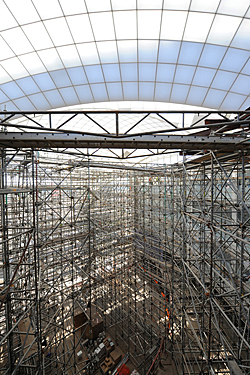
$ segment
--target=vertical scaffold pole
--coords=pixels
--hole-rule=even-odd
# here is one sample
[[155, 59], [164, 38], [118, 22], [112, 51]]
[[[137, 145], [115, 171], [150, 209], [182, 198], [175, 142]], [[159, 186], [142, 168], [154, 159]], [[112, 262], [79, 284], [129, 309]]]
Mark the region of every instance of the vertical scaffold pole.
[[[245, 219], [244, 216], [245, 208], [244, 210], [245, 194], [245, 165], [244, 150], [242, 153], [242, 161], [241, 169], [242, 167], [241, 176], [241, 193], [242, 197], [241, 204], [241, 217], [240, 221], [241, 231], [241, 236], [242, 240], [244, 240], [245, 236], [245, 228], [244, 223]], [[245, 241], [241, 241], [240, 258], [240, 287], [239, 294], [242, 298], [243, 292], [243, 278], [244, 258], [244, 254], [245, 246], [244, 242]], [[241, 319], [242, 321], [242, 309], [240, 305], [239, 307], [239, 313], [238, 324], [239, 332], [244, 334], [242, 328]], [[238, 360], [240, 360], [241, 356], [241, 339], [239, 336], [238, 345]]]
[[185, 364], [184, 360], [185, 356], [185, 340], [186, 332], [185, 334], [186, 326], [186, 318], [185, 314], [186, 304], [186, 289], [185, 270], [187, 258], [186, 245], [186, 208], [186, 199], [187, 195], [186, 188], [186, 170], [185, 166], [186, 156], [183, 151], [183, 158], [182, 181], [182, 236], [182, 263], [181, 267], [182, 271], [182, 275], [181, 308], [182, 308], [181, 315], [181, 331], [182, 353], [182, 358], [181, 362], [182, 374], [186, 373], [185, 372]]
[[[7, 194], [1, 194], [1, 222], [3, 239], [2, 244], [2, 256], [4, 275], [4, 286], [8, 288], [10, 281], [10, 260], [9, 256], [8, 235], [8, 223], [7, 200]], [[11, 295], [9, 291], [6, 296], [5, 305], [6, 327], [6, 332], [10, 332], [12, 328], [12, 322], [11, 299]], [[11, 374], [13, 370], [14, 363], [13, 352], [13, 335], [14, 334], [10, 333], [7, 338], [8, 356], [8, 373]], [[7, 188], [7, 175], [5, 165], [6, 156], [6, 152], [3, 148], [1, 151], [1, 189]]]
[[213, 284], [213, 263], [214, 241], [214, 231], [213, 226], [214, 204], [214, 172], [213, 155], [211, 155], [211, 195], [210, 200], [211, 198], [210, 215], [210, 224], [209, 222], [210, 228], [210, 261], [209, 288], [209, 293], [208, 297], [210, 300], [209, 308], [209, 312], [208, 337], [208, 364], [210, 368], [212, 364], [211, 354], [212, 336], [212, 317], [213, 311], [212, 306]]
[[89, 234], [88, 249], [88, 278], [89, 298], [89, 308], [90, 308], [89, 312], [89, 316], [90, 322], [89, 320], [90, 328], [90, 337], [92, 337], [92, 322], [91, 303], [91, 297], [92, 299], [91, 291], [92, 293], [91, 286], [91, 236], [92, 238], [91, 231], [91, 210], [90, 191], [90, 161], [88, 157], [88, 230]]
[[38, 231], [37, 208], [37, 190], [36, 181], [35, 166], [34, 149], [31, 153], [32, 159], [32, 196], [33, 218], [33, 238], [34, 260], [34, 265], [35, 287], [35, 332], [37, 340], [37, 348], [38, 352], [37, 359], [38, 374], [42, 374], [42, 366], [43, 360], [42, 362], [41, 339], [41, 334], [40, 323], [41, 319], [39, 291], [39, 261], [38, 240], [37, 235], [38, 237]]

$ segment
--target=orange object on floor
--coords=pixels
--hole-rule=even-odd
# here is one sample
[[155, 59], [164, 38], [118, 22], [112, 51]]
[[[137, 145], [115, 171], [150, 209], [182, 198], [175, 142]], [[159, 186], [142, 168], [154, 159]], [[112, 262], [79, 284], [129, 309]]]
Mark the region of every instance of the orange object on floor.
[[130, 375], [130, 369], [124, 364], [122, 364], [117, 370], [117, 374], [120, 375]]

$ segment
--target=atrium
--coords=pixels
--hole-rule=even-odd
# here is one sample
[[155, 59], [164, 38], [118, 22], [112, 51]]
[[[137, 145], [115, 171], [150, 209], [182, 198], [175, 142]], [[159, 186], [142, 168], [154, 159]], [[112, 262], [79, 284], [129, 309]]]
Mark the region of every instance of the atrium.
[[0, 199], [1, 203], [0, 272], [0, 375], [50, 375], [55, 374], [138, 375], [250, 375], [250, 151], [250, 0], [70, 0], [0, 0]]

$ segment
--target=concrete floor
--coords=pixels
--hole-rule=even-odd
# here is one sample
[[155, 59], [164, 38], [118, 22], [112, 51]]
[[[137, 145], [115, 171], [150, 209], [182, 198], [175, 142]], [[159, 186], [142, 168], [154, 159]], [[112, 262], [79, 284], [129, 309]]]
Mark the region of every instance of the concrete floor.
[[162, 354], [161, 359], [161, 364], [162, 366], [158, 368], [157, 375], [177, 375], [176, 367], [175, 366], [174, 362], [173, 362], [170, 354]]

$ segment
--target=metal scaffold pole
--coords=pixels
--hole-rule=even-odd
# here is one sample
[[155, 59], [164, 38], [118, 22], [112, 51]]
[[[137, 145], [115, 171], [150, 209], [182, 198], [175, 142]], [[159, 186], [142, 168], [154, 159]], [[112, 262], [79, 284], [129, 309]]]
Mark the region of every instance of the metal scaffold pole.
[[42, 374], [43, 370], [43, 366], [41, 346], [41, 323], [40, 300], [40, 293], [41, 289], [40, 286], [41, 282], [40, 267], [40, 260], [38, 246], [38, 204], [37, 181], [37, 167], [33, 149], [31, 154], [32, 174], [32, 209], [33, 223], [32, 221], [33, 227], [33, 246], [34, 256], [33, 254], [34, 260], [34, 282], [35, 294], [34, 296], [35, 300], [34, 319], [36, 343], [37, 343], [37, 362], [38, 374]]
[[[10, 283], [10, 251], [8, 241], [8, 201], [7, 194], [1, 194], [1, 212], [2, 246], [2, 262], [4, 283], [4, 287], [7, 291], [3, 298], [4, 299], [0, 306], [3, 311], [5, 306], [6, 333], [10, 332], [7, 339], [8, 360], [9, 364], [8, 372], [7, 373], [11, 374], [13, 370], [14, 361], [13, 350], [13, 345], [12, 322], [12, 308], [11, 295], [9, 291]], [[7, 188], [6, 153], [2, 148], [1, 153], [1, 189]]]
[[81, 160], [61, 159], [31, 149], [21, 150], [1, 149], [1, 195], [0, 342], [0, 374], [37, 375], [94, 373], [94, 360], [91, 353], [99, 338], [96, 326], [96, 318], [114, 344], [130, 354], [131, 363], [141, 375], [150, 374], [163, 346], [176, 375], [231, 374], [250, 375], [249, 351], [250, 271], [250, 159], [246, 150], [233, 153], [207, 152], [198, 157], [190, 157], [184, 150], [182, 162], [171, 165], [139, 166], [92, 163], [91, 158]]

